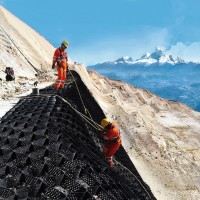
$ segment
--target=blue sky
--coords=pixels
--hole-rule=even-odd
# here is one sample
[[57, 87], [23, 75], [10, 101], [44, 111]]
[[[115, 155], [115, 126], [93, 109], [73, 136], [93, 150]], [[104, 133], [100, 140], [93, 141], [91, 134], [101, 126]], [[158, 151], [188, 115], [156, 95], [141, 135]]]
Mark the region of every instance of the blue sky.
[[70, 43], [68, 53], [72, 60], [88, 65], [109, 60], [114, 60], [123, 56], [130, 56], [135, 59], [141, 57], [144, 53], [153, 51], [157, 47], [162, 48], [175, 56], [179, 56], [187, 60], [200, 60], [200, 11], [199, 13], [200, 4], [200, 0], [103, 0], [65, 0], [61, 1], [45, 0], [0, 0], [0, 4], [34, 29], [48, 40], [53, 46], [58, 47], [63, 39], [67, 39]]

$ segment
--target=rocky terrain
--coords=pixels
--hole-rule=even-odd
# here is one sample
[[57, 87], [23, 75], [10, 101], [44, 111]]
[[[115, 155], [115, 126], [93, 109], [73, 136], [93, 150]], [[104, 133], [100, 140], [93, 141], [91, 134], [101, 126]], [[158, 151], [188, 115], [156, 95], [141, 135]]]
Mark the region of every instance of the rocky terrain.
[[[93, 71], [89, 71], [82, 65], [73, 64], [70, 60], [70, 69], [77, 71], [82, 80], [107, 116], [119, 123], [122, 129], [123, 146], [142, 177], [144, 181], [148, 184], [156, 198], [160, 200], [200, 200], [200, 122], [200, 113], [180, 103], [166, 100], [159, 97], [145, 90], [133, 87], [129, 84], [118, 81], [111, 80], [98, 74]], [[41, 36], [2, 7], [0, 7], [0, 69], [4, 71], [6, 67], [12, 66], [15, 70], [16, 78], [16, 82], [5, 82], [5, 73], [1, 72], [0, 78], [2, 79], [0, 93], [1, 116], [13, 106], [16, 101], [14, 98], [19, 95], [25, 95], [24, 92], [30, 92], [33, 86], [34, 81], [39, 81], [39, 86], [44, 86], [53, 83], [56, 72], [51, 70], [51, 59], [55, 48], [50, 44]]]

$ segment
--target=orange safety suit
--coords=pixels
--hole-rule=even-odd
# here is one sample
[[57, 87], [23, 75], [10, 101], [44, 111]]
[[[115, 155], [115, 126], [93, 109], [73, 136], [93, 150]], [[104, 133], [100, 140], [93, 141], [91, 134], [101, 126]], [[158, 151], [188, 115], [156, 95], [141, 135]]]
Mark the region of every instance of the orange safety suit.
[[107, 162], [110, 167], [112, 167], [113, 163], [113, 156], [116, 152], [120, 146], [121, 145], [121, 141], [120, 130], [118, 126], [115, 122], [114, 122], [109, 125], [105, 132], [101, 132], [100, 135], [100, 137], [106, 141], [103, 147], [103, 155], [104, 155]]
[[67, 76], [66, 72], [67, 74], [68, 62], [67, 64], [68, 59], [67, 54], [64, 49], [63, 51], [62, 48], [58, 48], [54, 53], [53, 61], [53, 65], [55, 65], [57, 63], [58, 78], [57, 79], [55, 85], [54, 85], [56, 89], [63, 88], [64, 88], [64, 84]]

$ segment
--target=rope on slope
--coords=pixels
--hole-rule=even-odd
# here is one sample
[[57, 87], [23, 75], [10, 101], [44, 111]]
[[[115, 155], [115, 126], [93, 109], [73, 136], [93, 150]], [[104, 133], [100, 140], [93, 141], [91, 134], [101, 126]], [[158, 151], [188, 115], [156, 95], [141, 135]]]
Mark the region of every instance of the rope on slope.
[[[62, 97], [58, 95], [55, 95], [66, 103], [76, 112], [91, 125], [94, 126], [92, 127], [96, 129], [97, 130], [102, 129], [104, 128], [97, 123], [91, 118], [90, 118], [83, 114], [72, 106], [67, 100]], [[91, 124], [92, 122], [93, 124], [94, 125]]]
[[41, 95], [37, 95], [29, 96], [30, 97], [25, 96], [17, 97], [18, 98], [26, 98], [24, 99], [28, 98], [26, 99], [30, 98], [39, 97], [44, 96], [42, 97], [50, 96], [54, 96], [59, 98], [67, 104], [78, 114], [89, 124], [94, 128], [97, 130], [103, 130], [103, 127], [101, 126], [90, 118], [83, 114], [72, 106], [68, 101], [59, 95], [53, 94], [46, 94]]
[[23, 56], [27, 61], [34, 69], [37, 73], [40, 72], [42, 72], [36, 68], [29, 60], [23, 53], [15, 43], [14, 41], [5, 30], [2, 26], [0, 26], [1, 28], [7, 36], [17, 49]]
[[133, 175], [134, 178], [138, 181], [141, 186], [145, 191], [151, 200], [151, 196], [143, 185], [140, 181], [128, 168], [124, 166], [119, 162], [114, 159], [113, 159], [115, 162], [122, 166], [122, 168], [127, 169], [125, 170], [129, 171], [129, 173]]
[[79, 89], [75, 79], [70, 69], [69, 71], [70, 73], [76, 86], [79, 96], [81, 100], [82, 104], [84, 108], [85, 114], [89, 113], [87, 114], [89, 115], [91, 120], [93, 121], [92, 117], [90, 113], [87, 108], [86, 108], [84, 103]]
[[[67, 100], [62, 97], [58, 95], [52, 94], [47, 94], [45, 95], [34, 95], [30, 97], [21, 97], [24, 98], [31, 98], [43, 96], [45, 97], [51, 95], [59, 98], [64, 102], [67, 104], [78, 114], [89, 124], [94, 128], [97, 130], [102, 130], [104, 128], [98, 124], [91, 119], [86, 116], [73, 107]], [[130, 170], [114, 159], [114, 161], [120, 165], [121, 165], [121, 167], [128, 171], [129, 171], [129, 173], [133, 175], [136, 180], [138, 181], [141, 186], [145, 191], [151, 200], [151, 196], [143, 185], [139, 180]], [[95, 127], [94, 125], [95, 123]], [[97, 128], [98, 126], [98, 129]]]
[[[91, 151], [91, 155], [93, 158], [96, 158], [97, 157], [96, 153], [95, 155], [93, 149], [91, 150], [91, 146], [89, 150]], [[62, 121], [67, 121], [67, 120], [61, 117], [51, 117], [49, 118], [56, 119], [58, 118], [64, 120]], [[82, 143], [80, 144], [84, 145], [84, 148], [84, 149], [83, 148], [83, 147], [80, 146], [78, 146], [82, 149], [85, 150], [85, 148], [86, 148], [88, 147], [86, 146], [85, 145], [86, 144]], [[95, 159], [96, 160], [92, 160], [95, 161], [97, 163], [99, 163], [98, 159]], [[67, 137], [70, 137], [73, 141], [74, 139], [74, 138], [70, 136]], [[103, 162], [100, 161], [101, 165], [102, 163], [103, 165]], [[79, 142], [81, 141], [77, 138], [77, 139]], [[60, 112], [63, 114], [66, 114], [62, 112]], [[104, 163], [105, 165], [107, 166], [108, 165]], [[86, 137], [84, 135], [81, 136]], [[60, 123], [58, 122], [57, 122], [58, 124]], [[104, 174], [106, 173], [104, 172], [103, 172]], [[94, 142], [96, 143], [95, 140]], [[111, 184], [110, 186], [112, 187]], [[117, 184], [116, 186], [118, 187]], [[121, 186], [123, 187], [122, 184]]]

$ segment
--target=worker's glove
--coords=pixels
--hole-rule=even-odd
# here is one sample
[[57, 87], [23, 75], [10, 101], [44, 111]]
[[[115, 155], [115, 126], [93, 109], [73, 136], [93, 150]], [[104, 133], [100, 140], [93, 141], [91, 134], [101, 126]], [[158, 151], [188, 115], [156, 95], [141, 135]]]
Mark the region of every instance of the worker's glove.
[[53, 70], [55, 68], [55, 64], [53, 64], [52, 67]]

